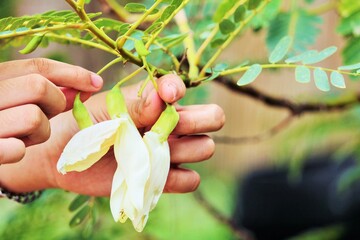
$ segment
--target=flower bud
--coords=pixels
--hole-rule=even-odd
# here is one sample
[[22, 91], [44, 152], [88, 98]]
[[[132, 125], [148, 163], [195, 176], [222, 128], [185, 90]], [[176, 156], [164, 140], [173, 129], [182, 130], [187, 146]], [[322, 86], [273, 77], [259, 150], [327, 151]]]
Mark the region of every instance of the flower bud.
[[169, 136], [176, 126], [179, 120], [179, 115], [174, 106], [169, 104], [167, 104], [167, 106], [151, 129], [151, 131], [152, 131], [159, 134], [161, 142], [162, 142], [166, 141]]
[[84, 104], [81, 102], [80, 97], [80, 91], [76, 96], [75, 98], [72, 112], [75, 119], [80, 129], [84, 129], [93, 125], [90, 115], [87, 110]]
[[107, 109], [110, 117], [112, 119], [120, 117], [122, 114], [126, 114], [128, 113], [124, 97], [119, 87], [115, 85], [107, 95], [106, 98]]
[[149, 50], [145, 47], [144, 43], [140, 40], [135, 40], [134, 44], [136, 51], [139, 55], [139, 56], [144, 57], [145, 57], [150, 54]]
[[37, 48], [41, 43], [44, 36], [44, 34], [42, 35], [35, 35], [30, 41], [23, 49], [18, 52], [22, 54], [27, 54], [31, 53], [37, 49]]

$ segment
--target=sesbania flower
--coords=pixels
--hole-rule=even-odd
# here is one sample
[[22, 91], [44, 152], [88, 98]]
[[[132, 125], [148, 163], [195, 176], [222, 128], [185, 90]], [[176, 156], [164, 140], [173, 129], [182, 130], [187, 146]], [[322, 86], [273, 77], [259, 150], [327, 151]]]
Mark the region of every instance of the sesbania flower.
[[123, 202], [119, 202], [120, 209], [119, 214], [129, 216], [131, 220], [135, 218], [135, 213], [143, 209], [145, 185], [149, 177], [150, 171], [149, 154], [146, 146], [141, 136], [126, 110], [126, 106], [122, 94], [117, 86], [107, 95], [107, 108], [112, 120], [105, 121], [86, 128], [76, 133], [66, 146], [58, 162], [57, 167], [58, 171], [64, 174], [70, 171], [82, 171], [87, 169], [99, 160], [107, 153], [111, 146], [114, 146], [114, 151], [118, 166], [116, 173], [113, 180], [113, 187], [122, 186], [126, 189], [126, 193], [122, 194]]
[[176, 111], [174, 106], [168, 105], [157, 121], [149, 132], [146, 132], [143, 138], [149, 152], [150, 158], [150, 165], [151, 167], [150, 176], [146, 184], [144, 196], [144, 207], [136, 216], [135, 220], [132, 220], [135, 229], [140, 232], [143, 230], [148, 219], [149, 212], [153, 210], [157, 203], [163, 191], [167, 178], [170, 167], [170, 153], [169, 146], [167, 141], [168, 137], [178, 123], [179, 117], [178, 113]]
[[[170, 152], [167, 140], [168, 137], [178, 123], [179, 116], [174, 107], [170, 105], [168, 105], [150, 131], [144, 134], [143, 139], [127, 112], [125, 102], [118, 87], [114, 87], [107, 96], [107, 107], [112, 120], [102, 122], [89, 127], [90, 117], [85, 108], [78, 98], [74, 104], [79, 110], [81, 114], [74, 112], [74, 115], [80, 126], [86, 127], [72, 138], [65, 148], [60, 158], [57, 166], [59, 172], [64, 173], [71, 171], [82, 171], [90, 167], [106, 154], [110, 147], [114, 145], [114, 150], [115, 156], [118, 166], [113, 177], [110, 201], [110, 208], [115, 221], [125, 222], [129, 218], [137, 231], [141, 232], [146, 224], [150, 212], [155, 207], [163, 191], [166, 181], [170, 166]], [[83, 115], [86, 119], [79, 118], [79, 115]]]

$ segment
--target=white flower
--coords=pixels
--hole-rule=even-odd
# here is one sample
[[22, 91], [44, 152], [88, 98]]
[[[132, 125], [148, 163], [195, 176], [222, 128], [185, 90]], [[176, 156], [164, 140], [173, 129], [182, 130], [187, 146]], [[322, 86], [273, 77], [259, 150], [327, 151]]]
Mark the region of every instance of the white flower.
[[148, 149], [150, 156], [150, 163], [151, 167], [150, 176], [146, 184], [145, 191], [144, 202], [144, 206], [142, 210], [133, 221], [133, 225], [137, 231], [141, 232], [145, 226], [149, 215], [149, 212], [153, 210], [157, 204], [162, 193], [165, 185], [170, 167], [170, 152], [168, 142], [166, 141], [161, 142], [161, 135], [155, 132], [150, 131], [144, 134], [143, 139]]
[[145, 185], [149, 177], [150, 171], [149, 154], [146, 146], [139, 132], [128, 114], [122, 114], [119, 118], [99, 123], [84, 129], [77, 133], [69, 142], [65, 148], [58, 162], [57, 167], [58, 171], [64, 174], [70, 171], [81, 171], [85, 170], [94, 164], [106, 154], [113, 144], [114, 148], [115, 157], [118, 163], [118, 167], [114, 176], [113, 180], [112, 193], [119, 192], [121, 200], [120, 202], [117, 195], [112, 194], [111, 205], [111, 210], [115, 219], [124, 219], [127, 215], [131, 220], [135, 219], [135, 214], [143, 209]]

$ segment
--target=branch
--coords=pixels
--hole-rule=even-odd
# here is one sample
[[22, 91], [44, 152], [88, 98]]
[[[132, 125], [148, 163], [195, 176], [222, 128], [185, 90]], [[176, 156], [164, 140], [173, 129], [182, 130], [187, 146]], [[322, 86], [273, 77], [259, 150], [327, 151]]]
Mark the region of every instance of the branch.
[[277, 134], [287, 127], [294, 119], [294, 118], [293, 114], [290, 114], [276, 125], [270, 129], [263, 133], [257, 135], [244, 137], [239, 137], [219, 136], [214, 136], [212, 137], [216, 143], [231, 144], [236, 144], [253, 143], [257, 143], [269, 139]]
[[196, 191], [192, 194], [197, 202], [198, 202], [200, 206], [204, 207], [213, 217], [223, 224], [227, 225], [233, 232], [238, 239], [249, 240], [253, 240], [253, 237], [247, 230], [239, 228], [235, 223], [234, 221], [225, 216], [216, 209], [213, 205], [208, 202], [200, 192], [201, 191]]
[[226, 87], [231, 91], [250, 97], [256, 100], [260, 101], [266, 105], [276, 108], [281, 108], [289, 110], [293, 116], [298, 116], [306, 113], [327, 112], [338, 111], [350, 108], [352, 106], [360, 102], [360, 94], [357, 94], [356, 98], [354, 99], [335, 104], [319, 103], [294, 103], [287, 99], [283, 98], [277, 98], [266, 94], [254, 88], [250, 87], [243, 87], [239, 86], [229, 78], [221, 77], [214, 80], [214, 81]]

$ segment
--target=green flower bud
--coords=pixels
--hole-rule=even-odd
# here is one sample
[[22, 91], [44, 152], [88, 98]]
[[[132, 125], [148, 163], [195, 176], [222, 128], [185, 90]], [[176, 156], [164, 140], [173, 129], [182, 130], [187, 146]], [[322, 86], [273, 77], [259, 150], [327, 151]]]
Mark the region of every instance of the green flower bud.
[[84, 129], [93, 125], [90, 115], [85, 106], [81, 101], [80, 98], [80, 92], [76, 95], [75, 99], [72, 112], [75, 119], [80, 129]]
[[115, 85], [107, 95], [106, 98], [107, 109], [110, 117], [112, 119], [120, 117], [121, 115], [125, 113], [127, 114], [128, 113], [125, 100], [119, 87]]
[[23, 49], [19, 51], [19, 53], [24, 54], [28, 54], [36, 50], [37, 48], [41, 43], [44, 36], [44, 34], [42, 35], [35, 35], [30, 41]]
[[155, 132], [159, 134], [161, 139], [161, 143], [167, 140], [169, 136], [176, 126], [179, 120], [179, 115], [174, 106], [172, 105], [167, 104], [167, 106], [151, 129], [151, 131]]
[[134, 44], [136, 51], [139, 55], [139, 56], [144, 57], [145, 57], [151, 53], [146, 49], [146, 48], [144, 44], [141, 40], [135, 40]]

